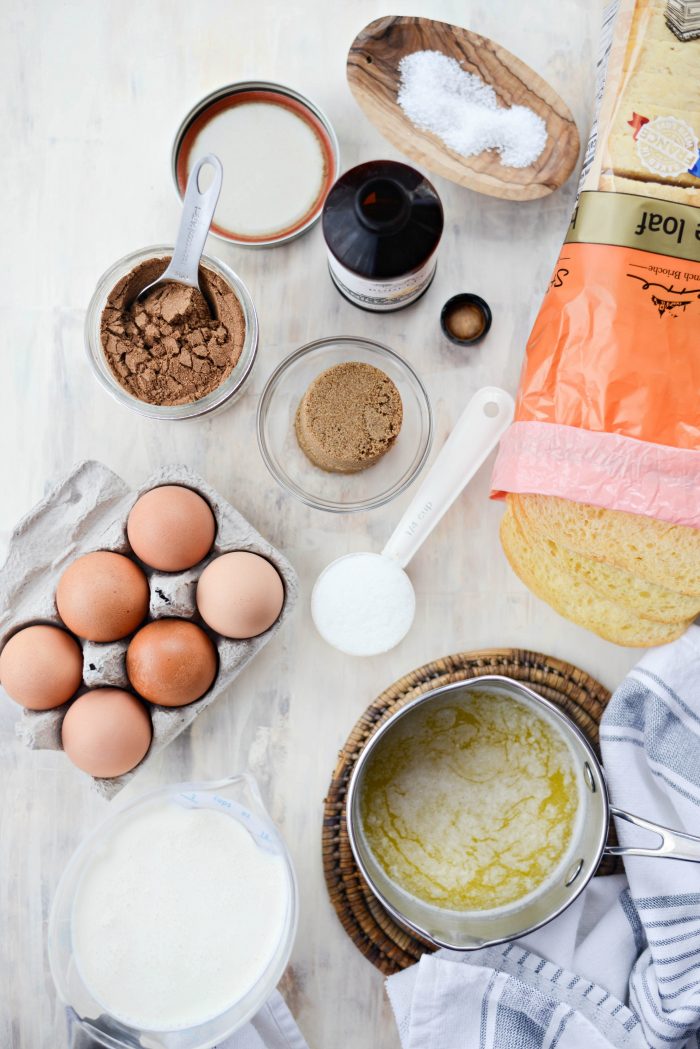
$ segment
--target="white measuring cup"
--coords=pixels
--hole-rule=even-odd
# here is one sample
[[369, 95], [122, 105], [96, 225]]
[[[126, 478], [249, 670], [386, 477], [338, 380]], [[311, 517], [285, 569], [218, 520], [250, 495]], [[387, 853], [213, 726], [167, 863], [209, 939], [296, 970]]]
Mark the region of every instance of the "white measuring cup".
[[492, 451], [513, 419], [514, 401], [510, 394], [497, 387], [488, 386], [477, 391], [466, 406], [397, 526], [381, 553], [362, 552], [347, 554], [330, 563], [319, 576], [312, 591], [311, 612], [315, 626], [325, 641], [346, 654], [370, 656], [390, 650], [408, 633], [415, 615], [415, 591], [404, 569]]

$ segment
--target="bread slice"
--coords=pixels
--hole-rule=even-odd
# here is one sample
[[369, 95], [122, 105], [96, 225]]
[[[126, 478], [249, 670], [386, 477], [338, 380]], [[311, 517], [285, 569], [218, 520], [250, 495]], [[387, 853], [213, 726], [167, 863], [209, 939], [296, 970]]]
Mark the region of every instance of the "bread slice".
[[[678, 40], [665, 22], [666, 0], [644, 0], [635, 4], [621, 81], [609, 84], [617, 102], [610, 126], [601, 131], [602, 169], [626, 180], [657, 184], [667, 184], [671, 187], [684, 187], [689, 190], [688, 203], [698, 203], [698, 179], [687, 172], [697, 158], [697, 138], [700, 133], [700, 91], [698, 87], [698, 48]], [[684, 171], [665, 175], [657, 164], [667, 156], [663, 147], [652, 148], [651, 170], [645, 153], [644, 130], [633, 135], [629, 122], [634, 112], [652, 122], [657, 118], [672, 117], [672, 133], [679, 151], [683, 148], [688, 154]]]
[[582, 579], [563, 570], [552, 556], [539, 551], [550, 549], [545, 545], [542, 549], [531, 545], [510, 508], [506, 509], [500, 528], [501, 543], [512, 568], [530, 590], [553, 607], [558, 613], [616, 644], [633, 647], [647, 647], [661, 645], [676, 639], [684, 632], [689, 624], [688, 620], [675, 623], [660, 623], [635, 616], [631, 611], [600, 595]]
[[524, 535], [527, 539], [537, 560], [548, 559], [564, 573], [581, 579], [601, 596], [627, 609], [632, 613], [653, 621], [671, 623], [694, 618], [700, 611], [700, 597], [688, 596], [644, 580], [612, 565], [594, 560], [558, 544], [532, 527], [518, 503], [512, 499], [510, 510]]
[[530, 526], [561, 545], [600, 562], [606, 562], [642, 579], [685, 595], [700, 596], [700, 529], [670, 523], [646, 516], [602, 508], [557, 497], [534, 494], [521, 495], [511, 494], [508, 498], [515, 503]]
[[632, 194], [695, 206], [700, 206], [700, 183], [693, 186], [681, 186], [665, 184], [655, 180], [642, 181], [625, 177], [616, 173], [605, 171], [601, 176], [598, 188], [602, 191]]

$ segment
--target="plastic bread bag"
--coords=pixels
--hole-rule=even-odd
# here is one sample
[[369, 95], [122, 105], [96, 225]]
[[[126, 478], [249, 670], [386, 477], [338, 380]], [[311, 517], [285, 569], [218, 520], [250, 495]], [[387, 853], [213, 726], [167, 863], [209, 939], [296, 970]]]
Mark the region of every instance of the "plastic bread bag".
[[527, 345], [514, 423], [502, 440], [492, 482], [494, 497], [508, 492], [544, 494], [700, 528], [700, 78], [700, 37], [683, 32], [682, 16], [688, 5], [676, 0], [623, 0], [606, 15], [597, 117], [586, 152], [577, 202], [567, 235]]

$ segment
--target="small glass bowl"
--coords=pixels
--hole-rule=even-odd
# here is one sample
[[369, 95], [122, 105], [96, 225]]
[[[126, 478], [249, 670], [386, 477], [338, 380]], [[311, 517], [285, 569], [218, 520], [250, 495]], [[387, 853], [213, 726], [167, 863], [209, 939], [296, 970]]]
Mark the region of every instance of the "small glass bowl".
[[[407, 488], [421, 470], [429, 454], [433, 432], [432, 413], [426, 390], [412, 367], [388, 347], [363, 338], [337, 337], [315, 341], [300, 348], [283, 360], [270, 377], [263, 391], [258, 408], [257, 428], [260, 451], [269, 470], [282, 487], [310, 507], [335, 513], [363, 511], [384, 505]], [[381, 369], [395, 384], [402, 399], [403, 417], [401, 431], [394, 445], [378, 462], [364, 470], [348, 474], [326, 472], [312, 464], [299, 447], [295, 432], [295, 415], [299, 404], [310, 383], [327, 368], [345, 362], [363, 362]]]
[[230, 374], [218, 387], [199, 400], [177, 405], [156, 405], [136, 398], [123, 388], [110, 369], [103, 350], [100, 335], [101, 318], [108, 296], [118, 281], [143, 261], [151, 259], [172, 256], [173, 245], [157, 245], [136, 251], [115, 262], [100, 278], [87, 310], [85, 326], [85, 340], [88, 357], [94, 373], [101, 384], [119, 403], [148, 418], [164, 420], [179, 420], [203, 416], [229, 406], [240, 393], [253, 367], [258, 348], [258, 320], [250, 293], [240, 278], [224, 262], [203, 254], [201, 264], [225, 280], [237, 296], [243, 311], [245, 323], [245, 336], [240, 358]]

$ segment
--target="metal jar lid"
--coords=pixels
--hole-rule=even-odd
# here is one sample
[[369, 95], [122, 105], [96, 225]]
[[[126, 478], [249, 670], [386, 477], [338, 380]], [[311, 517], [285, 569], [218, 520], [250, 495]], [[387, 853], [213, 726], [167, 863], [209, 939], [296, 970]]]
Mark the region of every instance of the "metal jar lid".
[[[321, 189], [311, 208], [301, 219], [278, 233], [259, 236], [236, 235], [213, 223], [211, 234], [226, 242], [249, 247], [269, 247], [289, 242], [309, 230], [320, 218], [326, 196], [338, 175], [340, 162], [338, 140], [329, 119], [322, 110], [302, 94], [277, 82], [251, 80], [226, 85], [212, 92], [193, 106], [180, 125], [174, 140], [171, 157], [171, 169], [177, 191], [182, 199], [187, 176], [186, 167], [188, 140], [205, 122], [202, 118], [216, 107], [222, 109], [233, 96], [248, 95], [250, 101], [264, 102], [267, 95], [269, 101], [285, 105], [316, 132], [324, 154], [325, 166]], [[226, 172], [224, 172], [224, 187], [226, 183]]]

